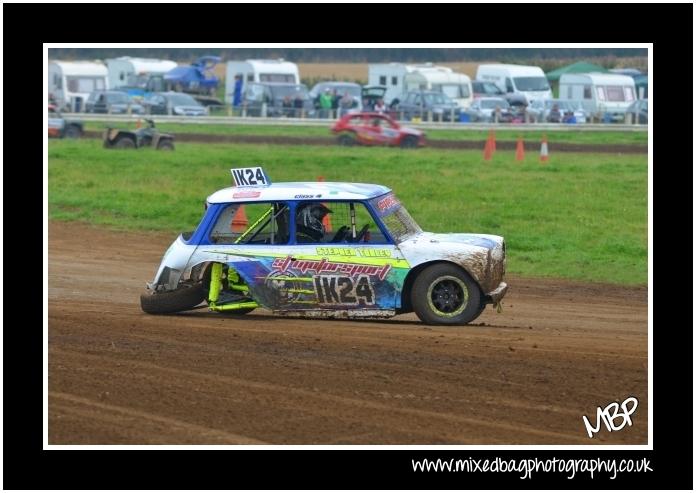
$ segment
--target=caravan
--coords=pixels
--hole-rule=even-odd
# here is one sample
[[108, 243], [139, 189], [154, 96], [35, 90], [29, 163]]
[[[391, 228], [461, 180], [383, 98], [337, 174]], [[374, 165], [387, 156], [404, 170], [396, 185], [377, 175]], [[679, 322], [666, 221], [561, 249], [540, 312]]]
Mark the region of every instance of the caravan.
[[473, 93], [471, 79], [466, 75], [453, 72], [451, 70], [420, 70], [410, 73], [405, 76], [405, 84], [408, 91], [415, 90], [430, 90], [443, 93], [458, 104], [460, 108], [465, 109], [469, 107], [473, 100]]
[[384, 63], [386, 64], [370, 64], [368, 68], [368, 86], [381, 86], [386, 88], [386, 92], [384, 98], [385, 103], [390, 104], [394, 99], [402, 97], [403, 94], [410, 90], [418, 90], [420, 85], [421, 80], [415, 81], [411, 81], [411, 88], [407, 84], [406, 77], [410, 74], [417, 72], [452, 73], [452, 69], [447, 67], [433, 65], [432, 63], [420, 64]]
[[299, 70], [296, 64], [282, 59], [270, 60], [251, 59], [244, 61], [231, 61], [227, 62], [226, 78], [225, 101], [232, 104], [234, 97], [236, 76], [239, 76], [242, 84], [240, 92], [247, 83], [256, 82], [286, 83], [295, 84], [300, 84]]
[[561, 74], [559, 85], [559, 95], [563, 98], [582, 101], [584, 108], [592, 114], [596, 115], [600, 114], [614, 121], [623, 121], [627, 109], [636, 98], [636, 93], [634, 79], [627, 75], [599, 73], [589, 73], [585, 74]]
[[161, 76], [168, 72], [177, 66], [176, 62], [166, 60], [139, 58], [134, 58], [125, 56], [106, 60], [108, 72], [109, 88], [112, 89], [127, 88], [130, 95], [135, 96], [143, 96], [149, 80], [151, 76]]
[[49, 99], [53, 101], [58, 108], [73, 112], [83, 111], [86, 100], [91, 92], [108, 89], [107, 78], [107, 68], [101, 63], [77, 61], [73, 62], [51, 61], [48, 65], [48, 85]]
[[505, 64], [483, 64], [478, 67], [476, 78], [477, 80], [493, 82], [505, 93], [509, 96], [516, 95], [523, 97], [527, 105], [534, 101], [540, 99], [549, 99], [553, 97], [549, 83], [541, 67]]

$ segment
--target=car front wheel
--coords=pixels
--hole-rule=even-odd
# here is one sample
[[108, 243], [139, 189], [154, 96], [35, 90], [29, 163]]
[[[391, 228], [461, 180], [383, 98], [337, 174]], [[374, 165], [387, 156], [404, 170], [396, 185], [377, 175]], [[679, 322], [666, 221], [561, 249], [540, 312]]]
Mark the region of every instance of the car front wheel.
[[461, 325], [470, 323], [480, 315], [482, 303], [482, 295], [478, 284], [462, 269], [452, 264], [440, 263], [428, 267], [419, 274], [414, 283], [411, 293], [412, 305], [417, 316], [425, 323], [439, 325]]

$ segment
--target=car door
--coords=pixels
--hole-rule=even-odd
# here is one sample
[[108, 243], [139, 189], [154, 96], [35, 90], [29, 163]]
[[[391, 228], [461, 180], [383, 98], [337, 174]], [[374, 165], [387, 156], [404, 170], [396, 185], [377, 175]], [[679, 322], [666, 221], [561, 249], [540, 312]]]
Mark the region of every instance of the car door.
[[[304, 200], [294, 203], [293, 240], [286, 248], [286, 254], [274, 260], [274, 277], [291, 285], [288, 292], [296, 296], [289, 305], [293, 310], [320, 310], [324, 312], [333, 312], [349, 310], [394, 310], [400, 306], [403, 282], [408, 271], [408, 263], [371, 211], [369, 204], [363, 201]], [[304, 229], [306, 211], [319, 204], [329, 210], [323, 217], [313, 217], [322, 223], [321, 235], [311, 236], [297, 233]], [[315, 199], [322, 196], [309, 193], [305, 196]]]

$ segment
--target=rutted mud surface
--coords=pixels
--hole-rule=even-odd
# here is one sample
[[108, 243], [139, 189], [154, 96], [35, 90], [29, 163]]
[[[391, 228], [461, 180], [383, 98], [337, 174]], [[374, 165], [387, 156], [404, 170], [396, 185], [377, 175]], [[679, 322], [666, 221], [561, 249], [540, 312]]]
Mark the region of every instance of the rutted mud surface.
[[[510, 290], [500, 315], [489, 307], [473, 326], [454, 328], [426, 326], [411, 313], [386, 321], [331, 321], [278, 318], [260, 310], [239, 318], [199, 310], [176, 316], [151, 316], [140, 311], [138, 294], [153, 274], [172, 237], [164, 234], [119, 233], [82, 225], [51, 222], [49, 228], [49, 444], [647, 444], [648, 397], [647, 289], [509, 277]], [[594, 423], [596, 408], [631, 395], [640, 401], [631, 426], [611, 433], [604, 429], [593, 440], [588, 439], [581, 416], [588, 415]]]
[[[187, 133], [175, 133], [175, 142], [222, 143], [244, 143], [282, 145], [337, 145], [336, 139], [330, 136], [322, 137], [275, 136], [265, 135], [226, 135]], [[648, 150], [647, 145], [633, 144], [587, 144], [559, 143], [551, 142], [550, 151], [566, 152], [613, 153], [647, 154]], [[483, 150], [486, 140], [437, 140], [427, 139], [427, 146], [440, 149], [450, 149]], [[496, 141], [496, 149], [505, 150], [516, 150], [516, 141], [500, 141]], [[102, 131], [85, 131], [84, 136], [90, 138], [102, 138]], [[538, 151], [540, 144], [525, 142], [526, 151]]]

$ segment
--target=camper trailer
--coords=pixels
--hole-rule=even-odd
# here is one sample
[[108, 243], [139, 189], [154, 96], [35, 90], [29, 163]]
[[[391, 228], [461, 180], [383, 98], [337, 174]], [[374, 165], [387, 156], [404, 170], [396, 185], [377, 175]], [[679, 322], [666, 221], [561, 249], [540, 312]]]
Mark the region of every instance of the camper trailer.
[[509, 97], [515, 95], [522, 97], [529, 106], [533, 101], [541, 99], [543, 100], [552, 98], [552, 92], [548, 81], [542, 69], [536, 66], [529, 66], [505, 64], [483, 64], [478, 67], [476, 78], [478, 80], [487, 81], [495, 83]]
[[562, 74], [559, 83], [559, 94], [562, 98], [582, 101], [584, 108], [593, 115], [606, 115], [614, 121], [623, 121], [626, 110], [636, 98], [636, 93], [634, 79], [626, 75], [599, 73], [589, 73], [585, 74]]
[[84, 111], [84, 103], [91, 92], [108, 89], [107, 70], [106, 66], [101, 63], [79, 61], [73, 62], [51, 61], [48, 65], [48, 87], [49, 97], [59, 109], [70, 112], [77, 112]]
[[282, 59], [270, 60], [251, 59], [244, 61], [227, 61], [225, 101], [229, 103], [233, 103], [235, 88], [236, 76], [240, 76], [242, 83], [241, 93], [246, 83], [255, 82], [287, 83], [296, 84], [300, 83], [299, 71], [296, 64]]
[[460, 108], [465, 109], [469, 107], [473, 100], [473, 92], [470, 78], [466, 75], [450, 71], [434, 70], [419, 70], [405, 75], [405, 84], [408, 91], [413, 90], [431, 90], [443, 93], [456, 102]]
[[407, 75], [417, 72], [449, 73], [453, 73], [452, 69], [448, 67], [433, 65], [432, 63], [418, 64], [387, 63], [385, 64], [370, 64], [368, 68], [368, 85], [373, 86], [382, 86], [386, 88], [385, 101], [389, 105], [395, 98], [399, 98], [405, 93], [410, 90], [418, 90], [421, 82], [420, 79], [411, 81], [412, 86], [410, 88], [406, 82]]
[[119, 89], [123, 88], [127, 89], [128, 93], [134, 96], [143, 96], [150, 76], [161, 76], [177, 66], [176, 62], [166, 60], [139, 58], [134, 58], [125, 56], [106, 60], [108, 72], [109, 89]]

